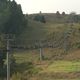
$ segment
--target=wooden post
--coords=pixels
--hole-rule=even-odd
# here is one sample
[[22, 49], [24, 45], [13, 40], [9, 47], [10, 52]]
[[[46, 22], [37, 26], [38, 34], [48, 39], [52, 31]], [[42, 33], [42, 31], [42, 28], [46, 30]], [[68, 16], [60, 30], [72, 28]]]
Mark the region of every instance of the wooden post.
[[44, 60], [43, 59], [42, 48], [40, 48], [40, 61]]

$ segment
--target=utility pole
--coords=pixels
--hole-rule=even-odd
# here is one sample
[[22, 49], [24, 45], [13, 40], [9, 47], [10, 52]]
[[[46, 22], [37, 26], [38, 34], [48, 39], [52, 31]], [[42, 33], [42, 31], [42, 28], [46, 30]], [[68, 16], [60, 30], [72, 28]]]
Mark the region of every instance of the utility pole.
[[9, 39], [7, 39], [7, 80], [10, 80], [10, 57], [9, 53], [10, 49], [9, 46]]
[[13, 34], [4, 34], [4, 37], [6, 41], [7, 45], [7, 56], [6, 54], [7, 58], [7, 80], [10, 80], [10, 41], [13, 41], [15, 37]]
[[39, 54], [40, 58], [40, 61], [44, 60], [43, 59], [43, 54], [42, 50], [43, 46], [42, 41], [39, 41], [39, 48], [40, 56]]
[[43, 60], [42, 49], [41, 47], [40, 49], [40, 61], [42, 61]]

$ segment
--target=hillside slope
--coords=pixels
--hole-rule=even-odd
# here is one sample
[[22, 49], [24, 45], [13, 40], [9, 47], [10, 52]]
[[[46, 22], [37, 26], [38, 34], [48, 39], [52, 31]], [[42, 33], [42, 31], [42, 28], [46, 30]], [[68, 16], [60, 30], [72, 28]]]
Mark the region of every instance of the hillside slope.
[[[54, 17], [49, 17], [47, 14], [46, 18], [48, 22], [44, 23], [46, 24], [36, 21], [35, 21], [31, 19], [28, 20], [28, 28], [27, 26], [25, 30], [19, 37], [19, 41], [22, 43], [19, 43], [27, 46], [28, 45], [35, 45], [36, 40], [37, 41], [39, 42], [42, 40], [44, 40], [45, 43], [46, 41], [50, 44], [54, 44], [52, 43], [58, 44], [58, 47], [54, 48], [51, 47], [47, 48], [42, 48], [43, 58], [42, 62], [40, 59], [40, 51], [39, 47], [38, 49], [22, 51], [18, 51], [14, 53], [14, 57], [16, 61], [17, 65], [17, 66], [13, 69], [17, 71], [17, 73], [13, 74], [12, 80], [14, 80], [14, 78], [18, 80], [18, 77], [20, 80], [20, 78], [24, 80], [24, 79], [27, 80], [80, 80], [80, 24], [78, 23], [52, 23], [54, 22], [52, 18]], [[64, 46], [68, 43], [67, 48], [69, 49], [66, 54], [65, 50], [66, 46]], [[52, 16], [51, 14], [50, 16]]]
[[[23, 30], [23, 32], [19, 37], [20, 44], [21, 43], [25, 45], [29, 45], [28, 44], [32, 45], [33, 44], [37, 41], [40, 42], [42, 40], [46, 40], [52, 42], [52, 43], [56, 41], [59, 42], [60, 41], [60, 38], [62, 39], [61, 40], [64, 40], [66, 36], [70, 36], [68, 38], [70, 39], [68, 39], [70, 44], [73, 46], [79, 47], [80, 43], [80, 36], [79, 38], [80, 34], [80, 24], [78, 23], [72, 23], [74, 24], [70, 23], [66, 23], [62, 24], [56, 23], [57, 24], [46, 22], [47, 23], [43, 23], [36, 21], [30, 19], [29, 21], [28, 19], [28, 28], [27, 26], [24, 32]], [[64, 36], [62, 37], [64, 38], [62, 38], [60, 37]]]

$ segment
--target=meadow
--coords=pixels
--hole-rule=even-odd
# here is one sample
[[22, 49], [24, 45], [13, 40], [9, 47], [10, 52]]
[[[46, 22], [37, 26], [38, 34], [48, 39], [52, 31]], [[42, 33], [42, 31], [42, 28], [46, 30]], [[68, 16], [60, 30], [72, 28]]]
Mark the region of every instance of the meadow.
[[[18, 38], [18, 44], [25, 45], [26, 47], [26, 45], [30, 46], [30, 45], [34, 46], [36, 41], [46, 40], [52, 42], [50, 43], [56, 42], [56, 44], [59, 44], [59, 47], [55, 48], [42, 48], [43, 56], [43, 60], [40, 60], [40, 51], [39, 49], [29, 50], [15, 51], [13, 54], [14, 58], [16, 62], [16, 64], [13, 68], [14, 72], [11, 77], [11, 80], [80, 80], [80, 24], [78, 23], [53, 23], [53, 18], [48, 15], [46, 17], [47, 22], [45, 24], [40, 22], [35, 21], [30, 19], [28, 21], [28, 28], [27, 26], [25, 30]], [[69, 36], [67, 40], [66, 40], [69, 44], [67, 48], [69, 49], [65, 54], [65, 48], [66, 48], [63, 43], [64, 42], [65, 38], [63, 38], [67, 35]], [[63, 42], [59, 42], [62, 41], [64, 41]]]

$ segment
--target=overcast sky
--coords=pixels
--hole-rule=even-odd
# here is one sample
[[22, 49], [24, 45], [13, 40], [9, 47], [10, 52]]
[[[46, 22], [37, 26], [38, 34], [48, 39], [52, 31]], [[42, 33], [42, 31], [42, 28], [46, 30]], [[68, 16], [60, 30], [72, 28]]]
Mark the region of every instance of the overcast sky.
[[17, 3], [21, 4], [23, 12], [26, 13], [30, 14], [33, 13], [39, 13], [37, 12], [42, 11], [44, 13], [49, 13], [47, 12], [51, 13], [55, 13], [57, 11], [63, 12], [64, 11], [67, 13], [69, 13], [73, 11], [79, 13], [80, 13], [80, 0], [16, 0], [17, 2]]

